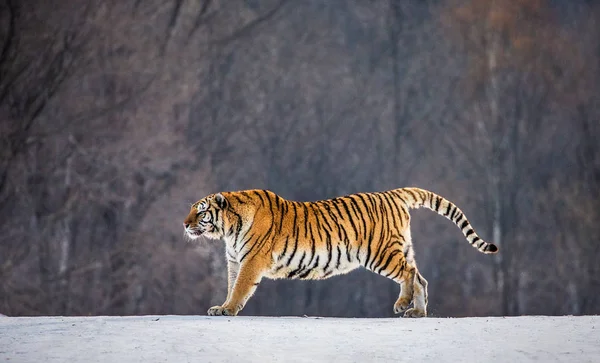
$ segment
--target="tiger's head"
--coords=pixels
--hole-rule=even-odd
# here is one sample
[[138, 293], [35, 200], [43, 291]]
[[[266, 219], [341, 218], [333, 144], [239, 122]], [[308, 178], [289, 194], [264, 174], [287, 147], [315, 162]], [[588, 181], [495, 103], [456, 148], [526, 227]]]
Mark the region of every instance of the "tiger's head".
[[220, 193], [207, 196], [193, 204], [189, 213], [183, 223], [186, 236], [193, 240], [205, 235], [208, 239], [219, 239], [224, 237], [225, 233], [225, 227], [226, 211], [229, 205], [227, 199]]

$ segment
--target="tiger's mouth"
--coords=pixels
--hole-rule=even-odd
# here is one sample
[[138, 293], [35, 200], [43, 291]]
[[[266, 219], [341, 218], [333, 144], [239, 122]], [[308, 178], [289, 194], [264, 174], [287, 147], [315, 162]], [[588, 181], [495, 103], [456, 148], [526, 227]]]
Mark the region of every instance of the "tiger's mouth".
[[203, 235], [203, 231], [202, 231], [199, 229], [186, 229], [186, 232], [189, 237], [195, 239], [193, 238], [197, 238]]

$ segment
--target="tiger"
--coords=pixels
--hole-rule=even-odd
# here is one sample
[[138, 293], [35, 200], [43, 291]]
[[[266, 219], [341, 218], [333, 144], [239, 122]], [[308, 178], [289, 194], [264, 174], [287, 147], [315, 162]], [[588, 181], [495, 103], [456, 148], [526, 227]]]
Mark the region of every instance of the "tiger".
[[390, 279], [400, 284], [400, 293], [393, 307], [394, 313], [410, 318], [426, 317], [428, 301], [427, 281], [418, 270], [411, 238], [409, 209], [423, 207], [432, 210], [454, 222], [472, 246], [484, 254], [496, 254], [499, 250], [495, 244], [486, 242], [478, 236], [461, 210], [452, 202], [430, 191], [415, 187], [409, 187], [379, 192], [357, 193], [331, 199], [306, 202], [287, 200], [269, 190], [246, 190], [211, 194], [193, 204], [183, 223], [184, 233], [190, 241], [202, 237], [224, 241], [228, 280], [227, 296], [223, 304], [211, 307], [206, 313], [211, 316], [235, 316], [243, 309], [263, 278], [284, 279], [319, 280], [346, 273], [361, 267]]

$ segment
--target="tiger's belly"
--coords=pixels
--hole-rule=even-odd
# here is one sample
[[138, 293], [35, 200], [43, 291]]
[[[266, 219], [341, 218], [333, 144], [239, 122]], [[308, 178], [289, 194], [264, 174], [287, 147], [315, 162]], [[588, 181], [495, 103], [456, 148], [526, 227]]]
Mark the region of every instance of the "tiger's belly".
[[324, 264], [319, 264], [312, 266], [307, 266], [290, 263], [291, 264], [274, 262], [270, 269], [263, 275], [266, 277], [272, 279], [289, 279], [312, 280], [316, 280], [325, 279], [330, 277], [347, 273], [361, 266], [356, 262], [343, 261], [343, 262], [326, 265]]

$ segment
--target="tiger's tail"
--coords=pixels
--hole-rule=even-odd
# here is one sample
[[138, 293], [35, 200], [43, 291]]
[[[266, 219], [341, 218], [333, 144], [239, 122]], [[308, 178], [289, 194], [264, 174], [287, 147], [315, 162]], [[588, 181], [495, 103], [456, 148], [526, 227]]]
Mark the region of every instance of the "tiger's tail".
[[424, 207], [434, 211], [452, 221], [455, 225], [459, 227], [469, 243], [479, 251], [486, 254], [492, 254], [497, 253], [499, 249], [495, 244], [486, 242], [479, 237], [461, 210], [455, 204], [444, 198], [430, 191], [418, 188], [402, 188], [396, 190], [404, 195], [404, 200], [409, 208], [415, 208]]

